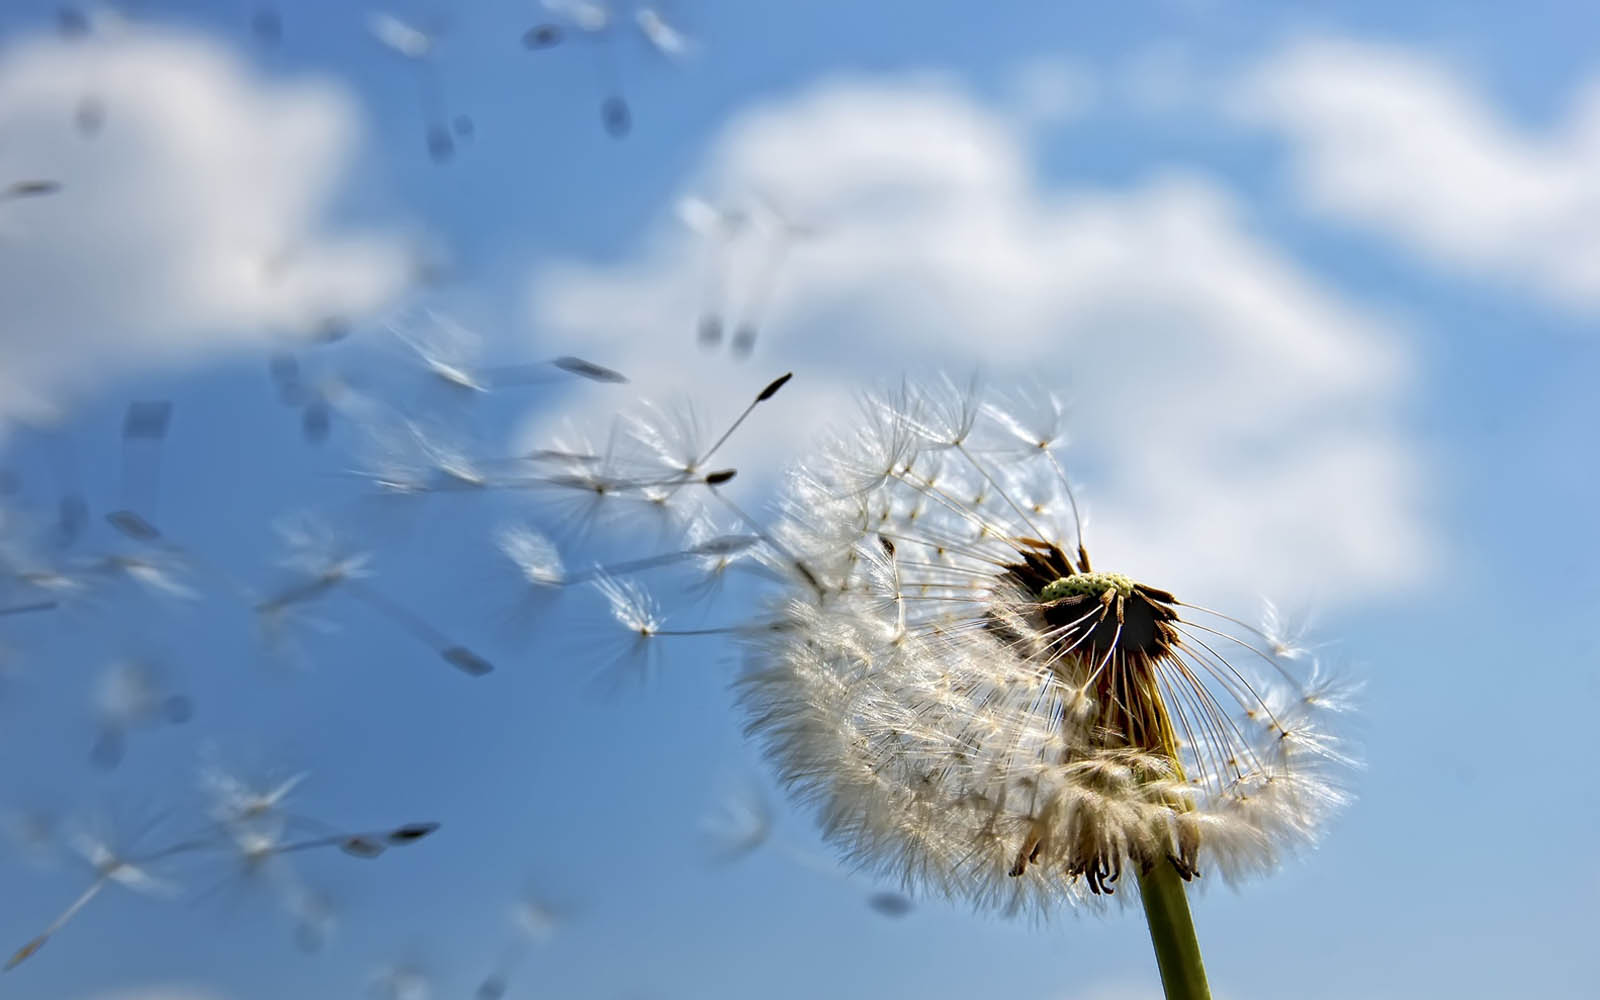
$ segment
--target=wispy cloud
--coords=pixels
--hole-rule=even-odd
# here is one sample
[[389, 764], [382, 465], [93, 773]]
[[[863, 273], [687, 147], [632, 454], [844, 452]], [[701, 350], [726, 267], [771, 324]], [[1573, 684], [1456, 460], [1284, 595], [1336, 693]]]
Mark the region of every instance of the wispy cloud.
[[695, 350], [695, 319], [705, 293], [705, 246], [669, 221], [619, 265], [556, 262], [540, 269], [530, 300], [538, 326], [563, 345], [639, 373], [658, 391], [682, 390], [732, 411], [769, 374], [793, 367], [800, 373], [748, 464], [790, 455], [797, 436], [840, 408], [840, 399], [859, 385], [942, 367], [959, 374], [981, 365], [998, 382], [1022, 377], [1068, 390], [1100, 558], [1147, 576], [1235, 592], [1288, 588], [1313, 579], [1323, 600], [1380, 593], [1413, 583], [1426, 574], [1432, 542], [1420, 517], [1417, 463], [1391, 413], [1412, 378], [1406, 357], [1383, 320], [1346, 301], [1252, 232], [1237, 201], [1216, 183], [1192, 174], [1168, 174], [1125, 190], [1047, 189], [1034, 174], [1027, 134], [959, 89], [935, 80], [849, 80], [751, 109], [732, 123], [706, 153], [696, 189], [725, 204], [771, 203], [812, 232], [787, 254], [756, 356], [758, 372], [735, 378], [731, 361]]

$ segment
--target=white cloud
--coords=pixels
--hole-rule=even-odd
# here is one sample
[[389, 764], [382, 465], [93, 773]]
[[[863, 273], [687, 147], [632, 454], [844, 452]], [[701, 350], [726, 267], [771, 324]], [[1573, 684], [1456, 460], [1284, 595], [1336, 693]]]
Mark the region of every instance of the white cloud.
[[[731, 197], [758, 191], [816, 229], [789, 254], [753, 370], [696, 350], [694, 327], [704, 286], [705, 247], [681, 227], [666, 225], [624, 263], [599, 267], [565, 262], [541, 269], [531, 299], [537, 325], [564, 348], [624, 367], [658, 393], [682, 390], [731, 414], [771, 375], [793, 367], [798, 377], [744, 439], [743, 466], [795, 454], [819, 419], [851, 411], [839, 403], [853, 388], [917, 371], [986, 369], [995, 383], [1026, 375], [1066, 389], [1075, 401], [1075, 460], [1090, 494], [1099, 562], [1213, 595], [1314, 590], [1325, 601], [1381, 593], [1416, 582], [1426, 571], [1430, 543], [1418, 511], [1419, 473], [1390, 411], [1409, 383], [1408, 363], [1381, 320], [1344, 302], [1247, 231], [1229, 194], [1201, 178], [1172, 174], [1127, 191], [1042, 190], [1030, 167], [1027, 137], [953, 87], [925, 81], [836, 82], [740, 116], [707, 152], [699, 190]], [[616, 396], [596, 396], [595, 407], [609, 411]]]
[[[305, 332], [323, 320], [366, 312], [396, 293], [408, 270], [403, 246], [387, 235], [330, 232], [325, 213], [357, 150], [360, 129], [353, 99], [331, 83], [273, 83], [255, 75], [229, 49], [195, 36], [131, 28], [116, 35], [70, 42], [47, 38], [21, 39], [0, 52], [0, 189], [22, 179], [49, 178], [63, 184], [56, 196], [0, 202], [0, 417], [39, 415], [72, 391], [121, 370], [160, 366], [232, 349], [275, 333]], [[104, 107], [103, 123], [93, 135], [74, 127], [74, 112], [87, 97]]]
[[1600, 309], [1600, 78], [1582, 86], [1563, 123], [1541, 134], [1508, 123], [1459, 71], [1412, 49], [1321, 38], [1291, 45], [1246, 77], [1234, 98], [1244, 119], [1277, 130], [1288, 140], [1300, 190], [1315, 208], [1402, 241], [1413, 250], [1466, 274], [1491, 276], [1554, 302], [1592, 312]]

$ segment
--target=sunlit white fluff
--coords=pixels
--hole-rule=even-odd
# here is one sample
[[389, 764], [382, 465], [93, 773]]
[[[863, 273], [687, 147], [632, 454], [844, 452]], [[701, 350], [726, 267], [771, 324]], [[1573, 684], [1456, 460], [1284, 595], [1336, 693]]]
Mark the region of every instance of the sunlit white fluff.
[[566, 575], [559, 552], [546, 535], [524, 524], [504, 525], [497, 533], [496, 540], [503, 555], [510, 560], [523, 580], [534, 587], [555, 587], [565, 582]]
[[988, 398], [974, 385], [943, 384], [885, 392], [866, 401], [863, 415], [790, 473], [776, 532], [792, 582], [772, 606], [775, 627], [748, 633], [751, 670], [741, 689], [754, 734], [794, 791], [817, 807], [825, 833], [857, 862], [983, 905], [1046, 907], [1062, 899], [1110, 893], [1153, 864], [1174, 864], [1187, 877], [1213, 870], [1232, 881], [1273, 867], [1286, 852], [1311, 842], [1344, 796], [1335, 778], [1350, 758], [1322, 726], [1340, 699], [1318, 698], [1288, 670], [1273, 639], [1088, 564], [1073, 493], [1055, 449], [1065, 436], [1059, 402], [1047, 394], [1024, 395], [1020, 410]]
[[[682, 507], [691, 550], [711, 533], [707, 523], [727, 516], [752, 540], [745, 556], [778, 586], [755, 617], [719, 630], [663, 631], [658, 607], [632, 580], [600, 583], [635, 656], [655, 646], [655, 637], [723, 632], [744, 646], [748, 668], [739, 688], [749, 727], [791, 789], [816, 808], [826, 835], [859, 865], [983, 906], [1043, 912], [1065, 900], [1107, 897], [1163, 864], [1189, 879], [1213, 872], [1230, 881], [1261, 873], [1315, 838], [1345, 797], [1339, 778], [1355, 761], [1325, 724], [1349, 699], [1319, 675], [1298, 635], [1274, 620], [1257, 629], [1091, 563], [1081, 506], [1059, 453], [1066, 441], [1065, 407], [1053, 393], [1031, 389], [996, 397], [974, 382], [944, 381], [881, 391], [787, 474], [775, 518], [762, 522], [733, 503], [669, 410], [649, 410], [627, 434], [680, 471], [670, 503]], [[607, 482], [611, 496], [638, 498], [625, 476]], [[788, 379], [786, 375], [764, 389], [734, 428]]]

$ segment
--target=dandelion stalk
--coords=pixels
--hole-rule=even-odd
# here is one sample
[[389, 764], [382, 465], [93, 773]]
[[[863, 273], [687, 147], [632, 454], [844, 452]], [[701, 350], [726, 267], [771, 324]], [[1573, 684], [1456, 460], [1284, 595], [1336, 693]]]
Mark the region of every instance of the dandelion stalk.
[[1138, 885], [1157, 960], [1166, 1000], [1209, 1000], [1211, 996], [1182, 878], [1171, 863], [1159, 862], [1139, 874]]

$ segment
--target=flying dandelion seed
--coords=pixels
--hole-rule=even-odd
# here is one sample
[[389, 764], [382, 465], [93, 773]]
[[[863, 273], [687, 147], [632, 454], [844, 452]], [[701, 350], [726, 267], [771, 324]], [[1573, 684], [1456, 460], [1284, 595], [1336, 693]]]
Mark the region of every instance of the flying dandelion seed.
[[[1202, 996], [1204, 983], [1182, 883], [1212, 870], [1231, 882], [1272, 869], [1288, 851], [1313, 843], [1328, 816], [1346, 801], [1337, 772], [1351, 761], [1324, 723], [1346, 700], [1289, 669], [1290, 644], [1159, 588], [1091, 564], [1076, 497], [1059, 454], [1064, 421], [1059, 403], [1047, 395], [995, 400], [977, 386], [945, 382], [871, 395], [859, 418], [791, 471], [776, 525], [765, 529], [725, 498], [709, 474], [702, 490], [756, 532], [785, 582], [760, 620], [735, 629], [751, 668], [738, 687], [752, 736], [764, 746], [785, 785], [819, 810], [823, 832], [853, 862], [922, 889], [1011, 912], [1109, 898], [1127, 876], [1137, 881], [1170, 996]], [[604, 587], [635, 656], [664, 634], [659, 607], [636, 588], [611, 581]]]
[[117, 885], [143, 895], [167, 899], [178, 896], [178, 885], [153, 874], [154, 866], [178, 857], [222, 849], [232, 854], [245, 878], [272, 878], [287, 895], [291, 912], [299, 922], [329, 919], [324, 905], [320, 917], [312, 906], [317, 897], [298, 883], [281, 865], [282, 857], [291, 853], [332, 848], [358, 858], [372, 859], [394, 847], [412, 845], [437, 831], [439, 823], [415, 822], [384, 830], [356, 833], [331, 833], [298, 840], [286, 839], [284, 819], [262, 812], [245, 821], [223, 824], [221, 835], [211, 834], [181, 840], [143, 855], [117, 848], [112, 838], [78, 830], [67, 837], [67, 843], [94, 872], [89, 886], [41, 932], [16, 951], [3, 967], [9, 971], [35, 954], [108, 886]]
[[371, 554], [352, 549], [325, 525], [313, 518], [304, 517], [281, 522], [278, 530], [290, 550], [282, 565], [296, 572], [298, 579], [255, 604], [257, 618], [270, 640], [281, 641], [297, 613], [313, 602], [320, 602], [333, 592], [348, 594], [415, 639], [431, 647], [446, 663], [471, 676], [481, 676], [494, 670], [491, 663], [469, 649], [451, 640], [418, 614], [365, 583]]
[[455, 155], [456, 148], [444, 106], [434, 55], [437, 41], [437, 32], [430, 32], [384, 12], [374, 12], [368, 15], [367, 28], [375, 40], [404, 59], [415, 68], [419, 90], [419, 98], [424, 126], [425, 146], [433, 162], [443, 164]]
[[200, 595], [196, 590], [182, 581], [181, 577], [186, 567], [178, 553], [170, 550], [153, 550], [140, 554], [114, 554], [101, 557], [88, 564], [88, 570], [110, 578], [126, 580], [141, 590], [155, 595], [186, 600], [196, 600]]
[[600, 106], [601, 123], [609, 136], [620, 139], [632, 130], [632, 109], [623, 91], [616, 47], [619, 32], [624, 31], [629, 21], [652, 50], [674, 59], [681, 59], [691, 54], [695, 46], [688, 36], [670, 23], [658, 7], [647, 5], [637, 6], [631, 19], [619, 15], [616, 5], [598, 0], [544, 0], [544, 6], [557, 20], [530, 27], [522, 37], [523, 45], [531, 51], [559, 47], [575, 36], [589, 43], [594, 53], [596, 71], [603, 95]]
[[35, 954], [108, 886], [116, 885], [141, 895], [169, 899], [177, 895], [177, 886], [150, 873], [150, 865], [193, 848], [193, 844], [183, 843], [139, 857], [133, 857], [116, 849], [109, 839], [83, 831], [75, 831], [67, 837], [68, 845], [95, 874], [88, 887], [42, 931], [11, 955], [3, 967], [8, 972]]
[[796, 244], [812, 239], [818, 234], [814, 227], [793, 219], [769, 199], [757, 199], [750, 214], [752, 233], [758, 237], [755, 256], [742, 310], [729, 342], [730, 351], [736, 359], [748, 358], [753, 352], [759, 332], [765, 324], [783, 272]]
[[677, 204], [677, 212], [683, 223], [705, 242], [700, 314], [697, 324], [697, 339], [702, 348], [713, 350], [721, 346], [725, 332], [725, 307], [727, 276], [733, 244], [745, 231], [748, 220], [744, 212], [734, 209], [721, 209], [699, 198], [684, 198]]
[[494, 970], [482, 980], [474, 994], [476, 1000], [499, 1000], [509, 989], [512, 974], [531, 948], [546, 944], [565, 921], [567, 916], [565, 909], [551, 904], [531, 888], [526, 890], [510, 909], [509, 917], [515, 937], [504, 951]]
[[26, 808], [6, 812], [0, 822], [8, 836], [27, 862], [36, 867], [45, 868], [54, 865], [57, 860], [57, 842], [59, 834], [59, 818], [53, 810], [38, 808]]
[[289, 902], [290, 912], [295, 922], [294, 940], [297, 947], [303, 952], [314, 953], [321, 951], [334, 932], [337, 920], [337, 912], [333, 901], [326, 895], [315, 890], [302, 888]]
[[122, 661], [111, 664], [100, 676], [93, 694], [100, 733], [91, 750], [91, 760], [99, 767], [110, 769], [120, 764], [125, 753], [127, 734], [134, 729], [149, 728], [165, 724], [180, 725], [187, 722], [193, 714], [193, 704], [188, 697], [170, 690], [160, 670], [153, 663], [137, 661]]
[[753, 782], [746, 781], [719, 797], [715, 807], [701, 820], [700, 831], [706, 840], [712, 858], [719, 863], [729, 863], [743, 859], [767, 844], [773, 833], [774, 820], [770, 803]]
[[668, 22], [659, 8], [654, 6], [642, 6], [636, 9], [634, 17], [635, 25], [653, 48], [668, 57], [681, 59], [694, 54], [695, 43], [679, 29]]
[[738, 360], [751, 356], [794, 245], [816, 237], [816, 228], [791, 219], [767, 199], [752, 199], [748, 207], [719, 207], [696, 197], [680, 199], [676, 212], [683, 223], [705, 242], [702, 270], [700, 315], [697, 322], [697, 339], [702, 349], [717, 350], [726, 340], [731, 354]]
[[408, 962], [389, 965], [378, 970], [370, 981], [371, 995], [378, 1000], [430, 1000], [434, 995], [432, 979], [419, 963]]
[[326, 441], [332, 429], [335, 414], [344, 412], [369, 413], [375, 409], [375, 404], [363, 396], [346, 377], [338, 372], [323, 370], [311, 375], [295, 354], [278, 351], [269, 358], [268, 371], [278, 402], [300, 414], [301, 435], [307, 443], [317, 445]]
[[291, 916], [299, 917], [298, 908], [307, 893], [285, 863], [286, 855], [336, 847], [345, 853], [363, 859], [376, 858], [392, 846], [403, 846], [420, 840], [438, 828], [437, 823], [413, 823], [387, 831], [360, 833], [334, 833], [300, 839], [290, 839], [287, 834], [287, 821], [284, 817], [258, 818], [250, 821], [224, 824], [225, 845], [237, 865], [237, 875], [243, 879], [270, 882], [283, 897]]
[[[56, 26], [58, 37], [66, 42], [85, 45], [98, 42], [113, 35], [124, 26], [122, 16], [108, 6], [97, 6], [89, 12], [70, 6], [64, 6], [57, 9]], [[86, 138], [92, 138], [100, 132], [106, 117], [106, 103], [98, 93], [98, 80], [92, 79], [90, 89], [77, 100], [72, 120], [79, 134]]]
[[457, 402], [502, 389], [545, 385], [571, 377], [602, 383], [626, 383], [626, 377], [612, 369], [578, 357], [564, 356], [537, 362], [491, 367], [478, 364], [477, 358], [481, 350], [481, 337], [438, 310], [424, 308], [407, 314], [389, 323], [387, 329], [409, 352], [412, 362], [422, 369], [428, 388], [443, 391], [450, 400]]
[[213, 818], [225, 826], [238, 826], [269, 818], [274, 820], [283, 817], [283, 807], [287, 799], [309, 777], [308, 772], [300, 772], [278, 781], [258, 784], [247, 781], [221, 766], [212, 750], [200, 773], [200, 785], [212, 802], [210, 811]]
[[17, 181], [5, 187], [0, 189], [0, 202], [11, 200], [19, 200], [47, 196], [57, 194], [62, 186], [58, 181], [41, 179]]
[[901, 893], [890, 891], [882, 891], [874, 893], [868, 897], [868, 904], [871, 909], [886, 917], [897, 918], [907, 915], [914, 909], [914, 904], [911, 899]]
[[[854, 883], [851, 873], [837, 864], [776, 836], [775, 820], [770, 803], [757, 784], [747, 779], [731, 787], [720, 796], [714, 808], [703, 817], [699, 827], [712, 861], [720, 865], [741, 861], [759, 851], [774, 853], [812, 874], [848, 883]], [[880, 889], [866, 895], [867, 907], [889, 918], [903, 916], [914, 908], [912, 901], [902, 893]]]
[[[622, 91], [613, 43], [614, 30], [614, 15], [609, 6], [592, 0], [544, 0], [544, 6], [559, 18], [569, 23], [577, 35], [591, 44], [595, 57], [595, 65], [603, 94], [600, 106], [600, 116], [605, 132], [614, 138], [624, 138], [631, 129], [631, 111]], [[542, 24], [531, 29], [523, 35], [524, 45], [532, 50], [559, 46], [570, 36], [567, 29], [558, 24]]]
[[172, 405], [169, 400], [131, 402], [126, 412], [122, 430], [122, 507], [105, 515], [107, 522], [124, 536], [137, 541], [152, 541], [161, 534], [144, 514], [153, 516], [159, 494], [161, 449], [171, 423]]

